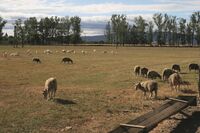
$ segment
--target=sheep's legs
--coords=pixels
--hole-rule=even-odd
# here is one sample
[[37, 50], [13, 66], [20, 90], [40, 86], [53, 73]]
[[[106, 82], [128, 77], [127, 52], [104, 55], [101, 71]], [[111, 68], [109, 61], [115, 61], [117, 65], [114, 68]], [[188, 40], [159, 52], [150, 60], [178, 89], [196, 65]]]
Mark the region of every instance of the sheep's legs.
[[53, 94], [53, 98], [55, 98], [55, 94], [56, 92], [54, 90]]
[[157, 98], [157, 91], [155, 91], [155, 98]]

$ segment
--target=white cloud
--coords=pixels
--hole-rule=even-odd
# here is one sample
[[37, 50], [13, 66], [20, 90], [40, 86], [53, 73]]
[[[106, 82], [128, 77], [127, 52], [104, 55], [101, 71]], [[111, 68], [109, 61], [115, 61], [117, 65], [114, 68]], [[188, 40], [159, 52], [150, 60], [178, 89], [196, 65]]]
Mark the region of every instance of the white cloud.
[[104, 29], [94, 29], [85, 28], [81, 29], [84, 31], [81, 33], [81, 36], [90, 36], [103, 35], [104, 33]]
[[[17, 18], [26, 18], [36, 16], [34, 17], [40, 18], [48, 16], [63, 16], [68, 15], [72, 16], [76, 15], [81, 16], [82, 22], [88, 23], [105, 23], [110, 20], [111, 14], [117, 13], [122, 14], [127, 14], [128, 21], [132, 21], [135, 17], [141, 15], [144, 19], [150, 20], [154, 12], [159, 12], [176, 13], [176, 12], [184, 14], [188, 13], [192, 13], [194, 11], [200, 10], [200, 0], [153, 0], [155, 4], [144, 4], [139, 5], [119, 3], [112, 3], [88, 4], [84, 4], [82, 5], [78, 3], [70, 3], [65, 0], [56, 0], [52, 1], [44, 0], [1, 0], [0, 9], [0, 15], [5, 19], [10, 20], [14, 20]], [[94, 32], [96, 31], [87, 30], [88, 34], [98, 34]], [[98, 33], [101, 31], [96, 29]], [[5, 26], [9, 27], [8, 24]]]

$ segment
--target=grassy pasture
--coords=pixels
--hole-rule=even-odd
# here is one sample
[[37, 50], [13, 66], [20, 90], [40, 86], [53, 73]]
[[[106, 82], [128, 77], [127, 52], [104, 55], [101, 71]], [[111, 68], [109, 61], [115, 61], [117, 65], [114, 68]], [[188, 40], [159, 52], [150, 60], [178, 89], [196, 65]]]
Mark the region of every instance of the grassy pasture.
[[[140, 77], [136, 77], [132, 72], [135, 65], [144, 66], [161, 73], [164, 68], [169, 67], [175, 63], [180, 64], [183, 74], [181, 74], [182, 78], [193, 83], [189, 88], [193, 91], [193, 95], [197, 95], [197, 79], [198, 75], [194, 72], [188, 72], [188, 64], [194, 62], [199, 63], [200, 51], [198, 48], [135, 48], [128, 47], [115, 49], [114, 47], [88, 47], [80, 46], [76, 47], [46, 46], [28, 46], [24, 48], [13, 49], [12, 47], [0, 46], [0, 53], [6, 51], [9, 53], [18, 51], [20, 53], [20, 57], [10, 57], [6, 58], [0, 57], [0, 132], [48, 132], [52, 133], [59, 132], [85, 133], [106, 132], [112, 129], [119, 123], [127, 122], [132, 119], [158, 106], [163, 103], [166, 97], [173, 97], [185, 93], [179, 92], [171, 91], [168, 84], [157, 79], [159, 83], [158, 100], [145, 99], [141, 91], [135, 91], [133, 84], [147, 79]], [[50, 77], [56, 77], [58, 81], [57, 102], [49, 101], [44, 100], [41, 93], [42, 92], [45, 80]], [[61, 64], [61, 59], [66, 56], [72, 58], [75, 64]], [[77, 54], [67, 54], [61, 53], [61, 50], [66, 48], [66, 50], [74, 49]], [[32, 63], [32, 58], [37, 56], [41, 59], [42, 64], [38, 64]], [[51, 55], [43, 54], [44, 49], [51, 49], [54, 53]], [[29, 48], [32, 52], [31, 57], [25, 53]], [[86, 50], [89, 54], [83, 55], [80, 50]], [[112, 50], [118, 54], [111, 54]], [[73, 128], [67, 131], [68, 126]], [[104, 54], [104, 49], [109, 52]], [[96, 48], [96, 54], [92, 51]], [[34, 53], [37, 49], [38, 54]], [[59, 53], [54, 52], [59, 51]]]

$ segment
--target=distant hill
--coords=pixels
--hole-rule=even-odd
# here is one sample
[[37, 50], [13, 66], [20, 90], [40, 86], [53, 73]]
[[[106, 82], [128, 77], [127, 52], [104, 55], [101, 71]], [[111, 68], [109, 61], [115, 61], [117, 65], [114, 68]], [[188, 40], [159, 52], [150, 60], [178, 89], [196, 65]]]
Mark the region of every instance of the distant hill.
[[106, 41], [106, 37], [103, 35], [99, 35], [95, 36], [82, 36], [82, 40], [88, 42], [95, 42], [104, 41], [105, 42]]

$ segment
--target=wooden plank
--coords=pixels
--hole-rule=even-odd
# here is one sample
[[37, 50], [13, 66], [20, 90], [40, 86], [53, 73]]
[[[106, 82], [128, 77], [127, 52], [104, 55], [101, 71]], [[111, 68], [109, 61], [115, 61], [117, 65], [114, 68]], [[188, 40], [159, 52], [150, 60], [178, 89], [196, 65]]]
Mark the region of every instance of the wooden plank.
[[127, 124], [120, 124], [120, 126], [126, 127], [139, 128], [144, 129], [145, 127], [146, 126], [139, 125]]
[[[170, 101], [168, 102], [154, 110], [147, 113], [127, 123], [128, 124], [133, 124], [137, 125], [137, 124], [142, 122], [144, 121], [156, 113], [158, 113], [165, 109], [166, 108], [167, 108], [176, 102], [174, 101]], [[127, 133], [127, 130], [130, 128], [123, 128], [119, 126], [120, 127], [118, 127], [108, 133]]]
[[174, 98], [168, 98], [171, 100], [180, 102], [187, 103], [189, 102], [187, 101]]
[[[154, 127], [160, 122], [165, 119], [170, 117], [170, 116], [175, 114], [181, 110], [186, 106], [188, 105], [186, 103], [176, 102], [176, 103], [162, 111], [156, 114], [151, 117], [140, 123], [137, 124], [146, 126], [146, 130], [148, 131], [152, 129]], [[131, 133], [140, 132], [143, 130], [138, 129], [134, 129], [132, 128], [128, 131]]]
[[127, 124], [132, 125], [141, 125], [145, 126], [145, 129], [133, 127], [128, 127], [130, 126], [123, 127], [119, 126], [119, 127], [109, 132], [110, 133], [138, 133], [148, 131], [150, 130], [157, 125], [157, 124], [165, 119], [170, 117], [170, 116], [175, 114], [179, 112], [183, 109], [187, 107], [192, 103], [195, 98], [194, 97], [192, 98], [187, 99], [187, 101], [182, 99], [176, 99], [168, 102], [158, 108], [135, 119], [127, 123]]

